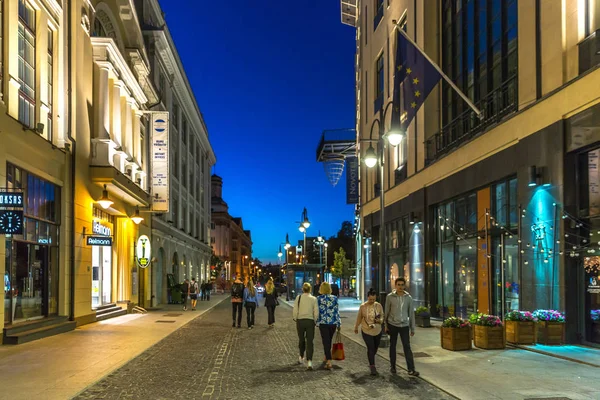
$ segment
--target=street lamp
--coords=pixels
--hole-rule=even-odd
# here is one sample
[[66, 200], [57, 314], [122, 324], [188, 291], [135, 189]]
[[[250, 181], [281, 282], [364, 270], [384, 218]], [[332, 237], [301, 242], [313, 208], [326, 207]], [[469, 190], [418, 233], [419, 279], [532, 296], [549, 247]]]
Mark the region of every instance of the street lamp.
[[[375, 118], [371, 126], [369, 139], [364, 141], [368, 141], [370, 144], [364, 156], [364, 161], [368, 168], [373, 168], [379, 161], [380, 201], [380, 213], [379, 242], [379, 276], [378, 283], [380, 295], [380, 300], [383, 304], [383, 297], [386, 290], [385, 283], [386, 282], [385, 275], [386, 270], [385, 265], [385, 253], [386, 247], [384, 219], [385, 201], [385, 181], [384, 177], [385, 155], [386, 140], [393, 146], [397, 146], [402, 140], [404, 136], [404, 132], [398, 127], [394, 127], [386, 134], [384, 131], [385, 118], [386, 114], [393, 102], [389, 102], [385, 108], [380, 108], [379, 113], [379, 118]], [[373, 140], [373, 132], [376, 122], [378, 126], [378, 140]], [[377, 155], [371, 143], [377, 141], [378, 153]]]
[[319, 250], [320, 264], [323, 264], [322, 251], [322, 247], [323, 247], [325, 243], [324, 240], [319, 231], [319, 233], [317, 239], [316, 238], [315, 243], [319, 246]]

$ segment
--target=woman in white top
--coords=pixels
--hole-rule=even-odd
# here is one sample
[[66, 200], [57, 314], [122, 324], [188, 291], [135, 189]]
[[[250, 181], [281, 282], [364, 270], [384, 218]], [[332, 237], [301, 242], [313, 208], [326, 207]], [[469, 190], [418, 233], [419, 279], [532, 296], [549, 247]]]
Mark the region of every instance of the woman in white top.
[[317, 303], [317, 299], [311, 295], [311, 287], [310, 283], [304, 283], [302, 288], [303, 293], [297, 296], [294, 302], [293, 313], [293, 318], [296, 322], [299, 341], [299, 364], [304, 363], [304, 354], [306, 350], [307, 369], [312, 370], [313, 345], [316, 319], [317, 321], [319, 314]]

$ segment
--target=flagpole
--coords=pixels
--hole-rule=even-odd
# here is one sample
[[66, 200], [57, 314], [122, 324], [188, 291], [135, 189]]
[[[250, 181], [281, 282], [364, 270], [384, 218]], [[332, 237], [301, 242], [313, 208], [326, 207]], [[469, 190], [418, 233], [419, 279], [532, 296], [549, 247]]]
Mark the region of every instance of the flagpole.
[[470, 100], [454, 83], [429, 56], [414, 42], [400, 26], [400, 22], [396, 22], [396, 26], [399, 32], [423, 55], [448, 83], [479, 117], [481, 119], [483, 118], [483, 114]]

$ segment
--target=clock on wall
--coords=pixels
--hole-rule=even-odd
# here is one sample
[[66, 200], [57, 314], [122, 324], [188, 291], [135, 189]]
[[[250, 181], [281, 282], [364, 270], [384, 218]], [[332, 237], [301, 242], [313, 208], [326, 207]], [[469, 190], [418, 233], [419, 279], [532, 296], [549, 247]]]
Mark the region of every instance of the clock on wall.
[[19, 210], [0, 210], [0, 234], [23, 234], [23, 211]]

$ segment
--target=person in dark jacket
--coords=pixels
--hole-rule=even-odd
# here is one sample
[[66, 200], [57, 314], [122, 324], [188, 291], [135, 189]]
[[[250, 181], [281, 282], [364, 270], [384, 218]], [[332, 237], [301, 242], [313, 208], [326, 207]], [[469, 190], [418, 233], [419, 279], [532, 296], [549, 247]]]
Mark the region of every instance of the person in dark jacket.
[[331, 285], [331, 294], [339, 298], [340, 291], [339, 290], [339, 286], [335, 283]]
[[244, 286], [242, 282], [239, 278], [237, 278], [232, 285], [231, 290], [232, 315], [233, 321], [232, 327], [236, 327], [236, 313], [237, 315], [237, 327], [240, 328], [241, 326], [242, 312], [243, 304]]
[[250, 330], [253, 329], [255, 320], [255, 310], [259, 307], [258, 298], [258, 293], [251, 278], [248, 282], [243, 295], [243, 303], [246, 309], [248, 329]]
[[181, 286], [182, 297], [183, 303], [183, 310], [187, 312], [187, 305], [188, 299], [190, 295], [190, 283], [188, 279], [185, 279], [184, 283]]
[[210, 301], [210, 297], [212, 289], [212, 284], [210, 280], [206, 282], [205, 287], [205, 299], [206, 301]]
[[278, 299], [277, 301], [278, 294], [272, 279], [269, 279], [265, 286], [265, 306], [268, 312], [268, 325], [270, 328], [274, 327], [275, 319], [275, 310], [278, 303]]

